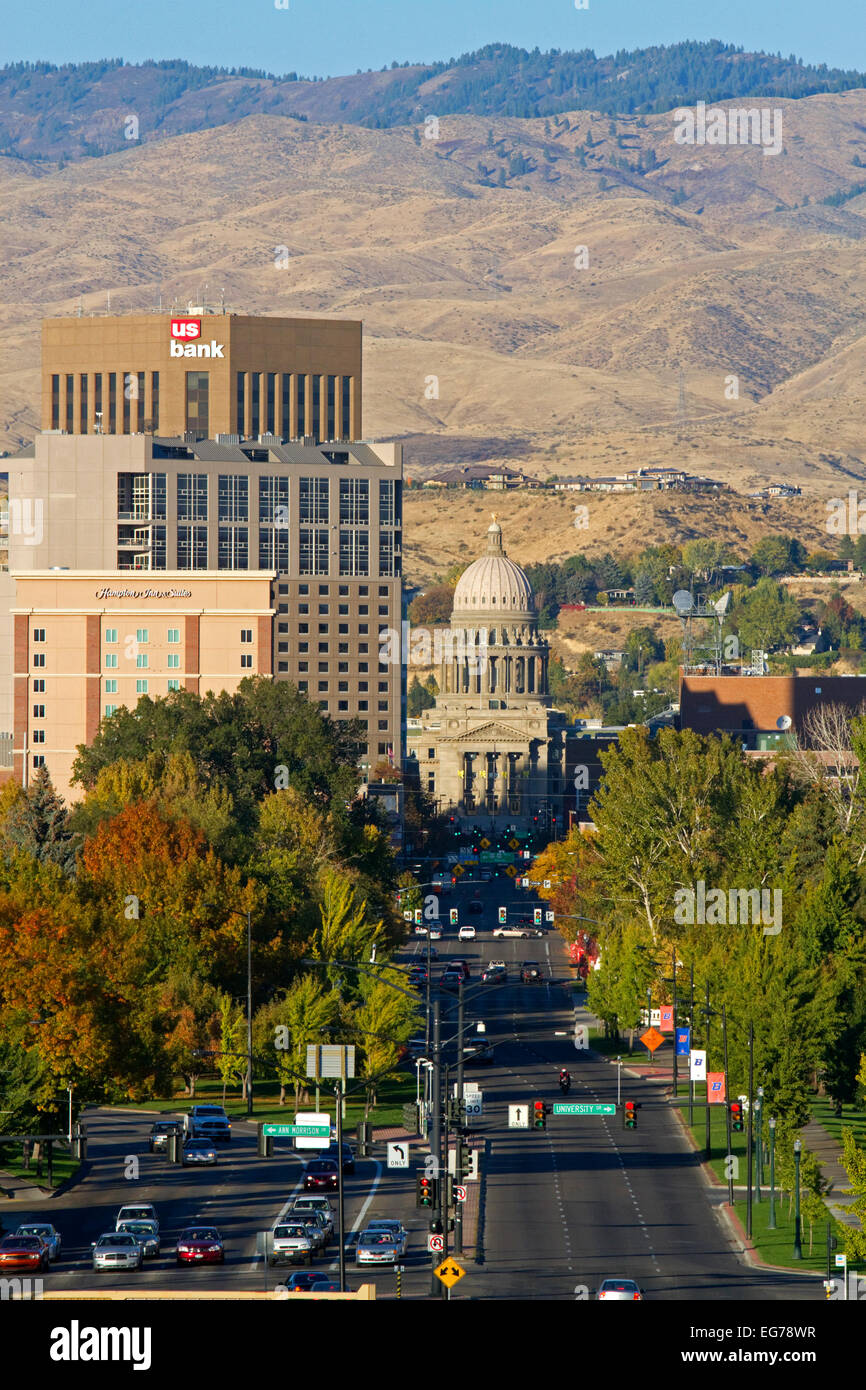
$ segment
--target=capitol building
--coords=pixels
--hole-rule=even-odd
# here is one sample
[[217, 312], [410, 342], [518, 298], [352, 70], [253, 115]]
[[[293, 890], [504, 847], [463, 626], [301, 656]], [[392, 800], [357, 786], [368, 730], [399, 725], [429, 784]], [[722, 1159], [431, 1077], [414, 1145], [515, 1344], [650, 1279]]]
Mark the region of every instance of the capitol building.
[[468, 567], [456, 585], [450, 627], [439, 647], [436, 674], [440, 692], [434, 706], [407, 725], [407, 751], [411, 773], [416, 765], [420, 789], [435, 798], [439, 811], [498, 832], [508, 824], [523, 828], [538, 824], [549, 828], [553, 815], [562, 823], [566, 715], [550, 708], [548, 685], [549, 644], [539, 633], [532, 588], [525, 573], [504, 551], [501, 527], [493, 517], [484, 554]]

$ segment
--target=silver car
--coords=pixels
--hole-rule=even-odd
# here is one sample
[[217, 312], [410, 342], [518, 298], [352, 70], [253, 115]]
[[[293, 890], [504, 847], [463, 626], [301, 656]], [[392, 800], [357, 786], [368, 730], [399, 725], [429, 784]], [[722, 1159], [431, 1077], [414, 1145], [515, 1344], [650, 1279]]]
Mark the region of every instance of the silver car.
[[630, 1279], [616, 1278], [611, 1277], [603, 1280], [600, 1285], [597, 1294], [597, 1300], [614, 1301], [642, 1301], [643, 1293], [636, 1282]]
[[334, 1214], [327, 1197], [320, 1195], [308, 1194], [296, 1198], [292, 1205], [289, 1215], [292, 1220], [296, 1217], [301, 1218], [309, 1212], [319, 1212], [323, 1219], [327, 1241], [332, 1240], [334, 1235]]
[[291, 1212], [291, 1219], [301, 1224], [307, 1232], [315, 1252], [324, 1251], [327, 1244], [327, 1235], [324, 1220], [320, 1213], [314, 1212]]
[[132, 1234], [142, 1246], [145, 1257], [160, 1255], [160, 1238], [158, 1225], [152, 1221], [125, 1221], [118, 1226], [118, 1231]]
[[401, 1252], [392, 1232], [381, 1229], [367, 1229], [359, 1236], [355, 1258], [356, 1264], [391, 1265], [396, 1264]]
[[296, 1263], [305, 1262], [312, 1266], [314, 1251], [309, 1229], [302, 1223], [289, 1220], [279, 1223], [274, 1227], [272, 1235], [273, 1242], [270, 1263], [274, 1265], [285, 1262]]
[[48, 1256], [50, 1263], [60, 1258], [61, 1248], [61, 1236], [51, 1223], [37, 1222], [19, 1224], [14, 1234], [20, 1236], [37, 1236], [41, 1238], [48, 1248]]
[[209, 1139], [199, 1138], [189, 1139], [184, 1145], [182, 1153], [182, 1165], [193, 1164], [217, 1164], [217, 1150], [213, 1141]]
[[368, 1223], [367, 1234], [377, 1231], [382, 1231], [391, 1235], [398, 1246], [398, 1253], [400, 1257], [404, 1256], [408, 1247], [409, 1233], [400, 1221], [395, 1219], [379, 1219]]
[[144, 1256], [143, 1248], [135, 1236], [126, 1232], [112, 1232], [101, 1235], [92, 1245], [92, 1261], [94, 1270], [119, 1269], [141, 1270]]
[[149, 1203], [132, 1203], [122, 1206], [118, 1211], [115, 1222], [115, 1230], [119, 1230], [122, 1224], [127, 1221], [148, 1221], [154, 1223], [158, 1228], [159, 1220], [155, 1207]]

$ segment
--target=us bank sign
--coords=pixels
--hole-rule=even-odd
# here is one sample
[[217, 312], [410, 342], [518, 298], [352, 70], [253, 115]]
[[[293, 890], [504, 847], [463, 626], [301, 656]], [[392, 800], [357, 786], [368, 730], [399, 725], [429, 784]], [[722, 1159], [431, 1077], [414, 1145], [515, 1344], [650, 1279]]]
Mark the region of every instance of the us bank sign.
[[191, 590], [183, 588], [156, 589], [152, 588], [139, 589], [115, 588], [105, 587], [96, 591], [97, 600], [125, 598], [139, 599], [154, 598], [163, 599], [170, 598], [189, 598], [193, 595]]
[[209, 344], [191, 340], [199, 340], [201, 333], [201, 321], [197, 319], [171, 319], [171, 332], [170, 355], [174, 357], [204, 357], [224, 359], [224, 345], [212, 339]]

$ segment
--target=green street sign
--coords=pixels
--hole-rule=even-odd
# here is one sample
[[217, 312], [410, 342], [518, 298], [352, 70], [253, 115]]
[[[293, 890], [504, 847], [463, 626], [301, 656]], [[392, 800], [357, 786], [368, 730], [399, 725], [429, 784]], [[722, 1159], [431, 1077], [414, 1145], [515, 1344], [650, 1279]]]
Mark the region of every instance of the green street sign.
[[566, 1103], [554, 1103], [553, 1108], [554, 1115], [614, 1115], [616, 1111], [616, 1105], [612, 1103], [608, 1104], [580, 1103]]
[[291, 1124], [266, 1124], [262, 1126], [264, 1136], [281, 1137], [289, 1137], [328, 1138], [330, 1133], [329, 1125]]

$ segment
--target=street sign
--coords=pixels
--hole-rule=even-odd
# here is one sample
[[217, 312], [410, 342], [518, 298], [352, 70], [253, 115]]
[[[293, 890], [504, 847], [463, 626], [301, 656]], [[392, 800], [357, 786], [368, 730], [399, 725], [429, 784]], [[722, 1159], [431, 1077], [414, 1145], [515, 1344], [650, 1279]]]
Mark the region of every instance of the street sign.
[[550, 889], [551, 885], [551, 880], [547, 879], [543, 881], [543, 885], [544, 889]]
[[448, 1258], [441, 1263], [434, 1272], [437, 1276], [446, 1287], [451, 1288], [464, 1277], [466, 1271], [455, 1260]]
[[518, 871], [515, 868], [513, 864], [506, 865], [505, 872], [509, 877], [514, 878]]
[[657, 1028], [651, 1027], [640, 1038], [641, 1043], [647, 1047], [649, 1051], [653, 1052], [664, 1042], [664, 1038]]
[[409, 1165], [409, 1148], [407, 1143], [389, 1142], [387, 1146], [387, 1167], [390, 1169], [408, 1169]]
[[490, 848], [491, 842], [485, 837], [480, 841], [480, 845], [482, 850], [486, 850]]
[[553, 1104], [553, 1115], [615, 1115], [617, 1106], [613, 1103], [596, 1104], [592, 1103], [571, 1103], [562, 1102]]
[[439, 1252], [444, 1250], [444, 1236], [437, 1234], [429, 1234], [427, 1238], [427, 1249], [431, 1252]]
[[513, 837], [507, 842], [510, 849], [514, 850], [518, 850], [520, 847], [520, 842], [515, 838]]
[[575, 1024], [574, 1033], [574, 1045], [576, 1050], [589, 1050], [589, 1029], [588, 1025], [580, 1024]]
[[467, 1197], [467, 1191], [466, 1186], [456, 1185], [453, 1190], [454, 1198], [456, 1202], [465, 1202]]
[[837, 1254], [834, 1255], [834, 1263], [836, 1268], [845, 1268], [847, 1264], [847, 1253]]
[[315, 1126], [319, 1131], [318, 1135], [301, 1135], [295, 1138], [295, 1149], [319, 1149], [328, 1148], [330, 1140], [330, 1115], [326, 1112], [302, 1112], [294, 1114], [294, 1124], [305, 1126]]
[[508, 1128], [529, 1129], [529, 1109], [528, 1105], [510, 1105], [508, 1107]]
[[454, 865], [452, 871], [453, 874], [459, 877], [464, 873], [464, 869], [462, 864], [458, 863], [459, 864]]
[[[330, 1118], [326, 1117], [326, 1124], [264, 1124], [262, 1128], [264, 1136], [299, 1138], [323, 1138], [330, 1142]], [[315, 1144], [309, 1147], [322, 1147]]]
[[545, 920], [550, 922], [554, 921], [554, 910], [545, 910]]
[[464, 1092], [465, 1112], [467, 1117], [477, 1118], [481, 1116], [483, 1111], [483, 1098], [480, 1090], [468, 1093]]

